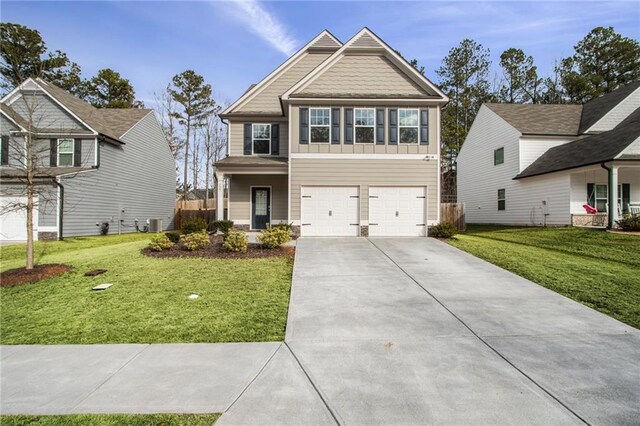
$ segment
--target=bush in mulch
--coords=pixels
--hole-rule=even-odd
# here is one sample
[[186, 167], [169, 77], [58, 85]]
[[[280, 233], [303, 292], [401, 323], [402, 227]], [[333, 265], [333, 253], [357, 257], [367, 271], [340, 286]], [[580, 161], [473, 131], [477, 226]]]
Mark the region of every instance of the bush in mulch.
[[211, 244], [200, 250], [190, 251], [185, 249], [182, 243], [178, 244], [169, 249], [159, 252], [155, 252], [147, 248], [141, 250], [142, 254], [150, 257], [161, 258], [222, 258], [237, 259], [264, 258], [282, 256], [294, 257], [295, 247], [282, 247], [275, 249], [268, 249], [259, 244], [252, 243], [248, 244], [246, 253], [228, 251], [223, 246], [223, 237], [219, 235], [210, 237]]
[[12, 287], [22, 285], [28, 283], [37, 282], [62, 275], [71, 269], [70, 265], [58, 264], [44, 264], [35, 266], [31, 271], [24, 268], [18, 268], [5, 271], [0, 274], [0, 287]]

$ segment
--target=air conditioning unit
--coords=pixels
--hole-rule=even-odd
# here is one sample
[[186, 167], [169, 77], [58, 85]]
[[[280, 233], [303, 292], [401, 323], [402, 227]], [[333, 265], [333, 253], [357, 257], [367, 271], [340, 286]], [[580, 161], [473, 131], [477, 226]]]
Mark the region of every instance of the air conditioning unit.
[[149, 219], [149, 232], [153, 233], [157, 233], [162, 231], [162, 219]]

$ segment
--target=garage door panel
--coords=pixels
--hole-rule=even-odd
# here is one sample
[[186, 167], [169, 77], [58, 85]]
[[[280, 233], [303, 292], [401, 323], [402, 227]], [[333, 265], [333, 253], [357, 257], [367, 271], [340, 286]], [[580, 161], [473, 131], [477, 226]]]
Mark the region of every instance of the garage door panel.
[[426, 187], [370, 187], [369, 214], [369, 235], [374, 236], [424, 236], [426, 231], [425, 213], [426, 209]]
[[[0, 216], [0, 241], [27, 241], [26, 222], [26, 210], [22, 209], [13, 211], [8, 210], [11, 206], [18, 205], [26, 205], [27, 201], [27, 197], [18, 197], [2, 196], [0, 199], [0, 211], [5, 211]], [[37, 233], [35, 229], [38, 222], [38, 211], [34, 208], [34, 239], [37, 239]]]
[[359, 232], [359, 187], [302, 187], [301, 214], [301, 234], [305, 236], [357, 236]]

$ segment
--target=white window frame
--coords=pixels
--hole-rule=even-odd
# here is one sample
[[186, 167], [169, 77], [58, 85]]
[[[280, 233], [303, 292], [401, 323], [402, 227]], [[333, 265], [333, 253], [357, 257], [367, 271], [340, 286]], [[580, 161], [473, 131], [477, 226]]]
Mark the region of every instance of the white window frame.
[[[497, 166], [501, 165], [505, 163], [505, 152], [504, 147], [501, 147], [494, 149], [494, 167]], [[496, 163], [496, 153], [501, 150], [502, 150], [502, 160], [500, 163]]]
[[[323, 107], [315, 107], [313, 108], [309, 108], [309, 143], [328, 144], [331, 142], [331, 108]], [[312, 110], [324, 110], [328, 111], [329, 122], [326, 126], [325, 124], [319, 125], [312, 125]], [[312, 128], [321, 128], [325, 127], [328, 129], [328, 139], [325, 141], [312, 141]]]
[[[594, 204], [593, 208], [597, 208], [598, 200], [604, 200], [606, 208], [604, 212], [608, 212], [609, 206], [609, 195], [608, 184], [604, 184], [594, 183], [594, 198], [593, 196]], [[616, 202], [619, 209], [623, 210], [624, 208], [623, 203], [622, 184], [618, 184], [617, 198]], [[597, 188], [599, 186], [604, 187], [606, 193], [605, 197], [598, 197], [597, 194], [598, 193]], [[601, 212], [600, 210], [597, 211]]]
[[[498, 190], [497, 202], [498, 200], [497, 209], [499, 211], [506, 211], [506, 188], [501, 188], [499, 189]], [[504, 203], [504, 209], [500, 209], [500, 201], [503, 201]], [[500, 198], [500, 191], [503, 191], [503, 198]]]
[[[57, 149], [56, 156], [57, 164], [56, 162], [57, 167], [73, 167], [75, 163], [75, 140], [71, 138], [58, 138], [57, 141]], [[71, 161], [70, 165], [66, 166], [62, 166], [60, 162], [60, 157], [61, 153], [66, 155], [71, 154]], [[64, 141], [71, 141], [72, 148], [70, 153], [68, 152], [61, 152], [61, 143]]]
[[[354, 108], [354, 143], [366, 145], [375, 145], [376, 141], [376, 112], [375, 108]], [[356, 114], [357, 111], [373, 111], [373, 125], [359, 125], [355, 123], [357, 123]], [[373, 138], [372, 142], [357, 142], [357, 128], [373, 128]]]
[[[417, 108], [398, 108], [398, 144], [415, 145], [419, 145], [420, 139], [420, 110]], [[413, 126], [401, 125], [400, 112], [402, 111], [415, 111], [417, 115], [418, 120], [417, 125]], [[416, 142], [402, 142], [401, 137], [401, 128], [414, 128], [417, 130], [417, 134], [418, 138], [417, 138]]]
[[[252, 155], [263, 155], [268, 156], [266, 155], [271, 155], [271, 143], [272, 131], [271, 124], [269, 123], [252, 123], [252, 136], [251, 134], [252, 140], [251, 148], [252, 150]], [[268, 139], [256, 138], [255, 139], [255, 134], [254, 130], [255, 126], [268, 126], [269, 132], [268, 144], [269, 152], [267, 153], [257, 153], [257, 154], [254, 152], [255, 142], [257, 140], [262, 140], [260, 141], [266, 140]]]

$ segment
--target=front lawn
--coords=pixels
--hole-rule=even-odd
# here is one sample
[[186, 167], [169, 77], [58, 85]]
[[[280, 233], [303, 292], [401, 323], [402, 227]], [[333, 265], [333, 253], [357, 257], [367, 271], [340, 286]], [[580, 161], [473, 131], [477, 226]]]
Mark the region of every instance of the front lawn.
[[552, 228], [477, 226], [469, 226], [467, 231], [450, 240], [450, 244], [528, 279], [635, 327], [640, 329], [640, 237], [636, 236], [607, 233], [603, 230], [579, 228]]
[[77, 425], [112, 426], [119, 426], [123, 425], [132, 426], [210, 426], [219, 418], [220, 414], [133, 414], [81, 414], [79, 415], [62, 415], [42, 416], [14, 415], [0, 416], [0, 423], [4, 426], [73, 426]]
[[[157, 259], [141, 255], [139, 250], [149, 244], [150, 234], [129, 234], [118, 236], [71, 238], [62, 241], [37, 243], [37, 263], [62, 263], [71, 265], [73, 269], [64, 275], [35, 283], [0, 289], [0, 344], [69, 344], [276, 341], [284, 339], [292, 269], [292, 259], [284, 256], [260, 259]], [[24, 266], [24, 245], [0, 248], [1, 270]], [[85, 277], [84, 272], [99, 268], [108, 269], [106, 273], [93, 277]], [[113, 283], [112, 288], [94, 293], [90, 288], [103, 283]], [[187, 297], [193, 292], [201, 297], [192, 300]]]

